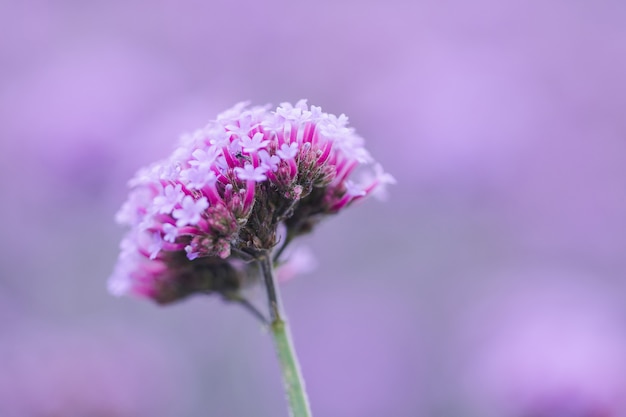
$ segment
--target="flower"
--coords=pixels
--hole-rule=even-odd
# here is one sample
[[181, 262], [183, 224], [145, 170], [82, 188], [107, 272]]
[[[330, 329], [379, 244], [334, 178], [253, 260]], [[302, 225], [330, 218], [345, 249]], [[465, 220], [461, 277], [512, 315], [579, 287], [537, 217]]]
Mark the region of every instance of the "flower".
[[178, 228], [191, 224], [196, 224], [199, 222], [204, 211], [209, 205], [206, 197], [195, 200], [190, 195], [186, 195], [181, 202], [181, 208], [176, 209], [172, 212], [172, 216], [176, 219], [176, 225]]
[[259, 132], [254, 134], [252, 138], [248, 136], [241, 136], [241, 144], [243, 147], [243, 151], [248, 153], [252, 153], [256, 152], [261, 149], [263, 149], [269, 144], [270, 140], [264, 140], [264, 134]]
[[298, 145], [297, 141], [289, 144], [285, 143], [284, 142], [276, 152], [276, 154], [280, 159], [284, 160], [288, 160], [293, 159], [297, 155], [298, 149]]
[[[161, 303], [168, 303], [197, 292], [216, 292], [228, 298], [257, 276], [256, 267], [246, 262], [272, 250], [277, 243], [277, 229], [282, 226], [286, 231], [284, 243], [311, 231], [318, 221], [371, 194], [380, 194], [384, 186], [395, 181], [371, 157], [364, 147], [364, 141], [348, 124], [348, 117], [323, 113], [320, 107], [308, 106], [304, 99], [294, 105], [283, 103], [273, 111], [267, 107], [249, 107], [247, 103], [239, 103], [202, 128], [181, 137], [178, 148], [167, 158], [139, 171], [129, 183], [131, 193], [117, 216], [118, 222], [132, 227], [124, 239], [115, 270], [109, 281], [109, 289], [115, 294], [135, 294], [145, 296]], [[353, 173], [362, 169], [361, 180], [355, 180]]]
[[239, 167], [234, 168], [234, 171], [237, 175], [239, 179], [246, 181], [248, 180], [256, 182], [260, 182], [264, 181], [268, 178], [264, 173], [268, 170], [262, 166], [256, 167], [247, 162], [243, 168]]

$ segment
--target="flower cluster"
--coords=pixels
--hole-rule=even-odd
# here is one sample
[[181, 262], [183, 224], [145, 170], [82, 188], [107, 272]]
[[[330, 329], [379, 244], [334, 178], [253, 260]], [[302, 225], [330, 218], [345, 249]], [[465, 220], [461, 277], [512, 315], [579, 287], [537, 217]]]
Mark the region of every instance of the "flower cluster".
[[[283, 244], [311, 230], [322, 217], [332, 214], [395, 181], [374, 162], [363, 145], [363, 139], [348, 126], [348, 118], [325, 113], [301, 100], [295, 106], [284, 102], [273, 112], [267, 107], [248, 107], [247, 103], [238, 104], [201, 129], [182, 137], [179, 146], [170, 157], [139, 171], [129, 183], [131, 190], [129, 197], [117, 215], [117, 221], [132, 228], [121, 243], [121, 252], [114, 272], [109, 281], [109, 290], [115, 294], [138, 293], [164, 304], [196, 292], [217, 292], [227, 297], [235, 294], [244, 283], [256, 274], [255, 266], [247, 261], [269, 251], [278, 244], [278, 227], [284, 227]], [[359, 166], [371, 166], [359, 182], [350, 178]]]

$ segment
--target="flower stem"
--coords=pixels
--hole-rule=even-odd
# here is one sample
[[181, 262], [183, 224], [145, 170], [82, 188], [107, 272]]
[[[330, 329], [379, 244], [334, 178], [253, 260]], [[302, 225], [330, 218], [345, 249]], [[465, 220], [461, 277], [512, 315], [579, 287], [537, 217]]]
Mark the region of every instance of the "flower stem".
[[311, 412], [299, 364], [291, 338], [290, 330], [283, 311], [281, 302], [279, 289], [276, 283], [273, 271], [272, 260], [269, 253], [260, 259], [261, 266], [267, 291], [269, 306], [271, 323], [270, 327], [281, 368], [290, 411], [290, 417], [311, 417]]

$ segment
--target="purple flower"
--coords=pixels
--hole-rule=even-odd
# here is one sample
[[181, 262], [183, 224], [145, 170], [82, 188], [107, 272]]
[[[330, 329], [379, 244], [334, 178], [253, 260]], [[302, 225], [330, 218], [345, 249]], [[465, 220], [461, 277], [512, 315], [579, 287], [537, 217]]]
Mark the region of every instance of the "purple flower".
[[297, 155], [298, 149], [298, 142], [294, 142], [289, 144], [285, 143], [282, 144], [279, 150], [277, 150], [276, 155], [282, 159], [283, 160], [289, 160], [293, 159]]
[[212, 146], [206, 149], [197, 149], [191, 153], [194, 158], [194, 160], [189, 161], [189, 165], [197, 167], [200, 169], [210, 169], [213, 164], [219, 155], [219, 147]]
[[268, 177], [264, 174], [268, 171], [264, 166], [254, 167], [251, 163], [246, 163], [243, 168], [238, 167], [234, 169], [235, 173], [236, 173], [238, 178], [244, 181], [249, 181], [260, 182], [265, 181]]
[[162, 230], [164, 234], [163, 239], [164, 241], [173, 243], [178, 235], [178, 231], [177, 227], [172, 224], [168, 223], [164, 223], [162, 227]]
[[271, 155], [265, 150], [259, 150], [258, 154], [260, 161], [260, 165], [265, 168], [269, 171], [275, 172], [278, 168], [278, 164], [280, 163], [281, 159], [276, 155]]
[[174, 208], [183, 200], [184, 194], [182, 191], [182, 185], [180, 184], [173, 185], [169, 183], [163, 190], [163, 194], [159, 195], [154, 198], [154, 206], [157, 212], [165, 214], [167, 213], [171, 213]]
[[[394, 179], [376, 164], [364, 147], [364, 140], [349, 127], [346, 115], [335, 116], [322, 112], [321, 108], [307, 105], [304, 99], [295, 104], [282, 103], [273, 113], [268, 107], [247, 107], [247, 103], [240, 103], [193, 133], [181, 137], [179, 147], [167, 158], [139, 171], [129, 183], [132, 191], [117, 217], [117, 221], [132, 228], [126, 237], [114, 272], [109, 281], [109, 289], [115, 294], [139, 294], [163, 303], [174, 301], [194, 292], [217, 292], [225, 295], [236, 291], [258, 273], [241, 261], [270, 250], [278, 243], [277, 229], [284, 226], [289, 240], [311, 231], [318, 221], [381, 189]], [[352, 180], [355, 171], [361, 171], [361, 181]]]
[[265, 134], [261, 133], [255, 133], [252, 138], [245, 136], [241, 137], [240, 142], [243, 148], [243, 152], [251, 153], [256, 152], [262, 149], [266, 148], [270, 141], [268, 140], [263, 140]]
[[209, 204], [205, 196], [195, 201], [192, 196], [187, 195], [182, 199], [181, 208], [177, 209], [172, 212], [173, 217], [177, 220], [176, 225], [178, 227], [186, 226], [186, 225], [198, 223], [205, 209], [208, 208]]
[[148, 248], [148, 250], [150, 254], [150, 259], [155, 259], [156, 257], [163, 247], [164, 240], [160, 232], [153, 232], [152, 235], [152, 240]]
[[185, 183], [187, 187], [197, 189], [201, 189], [208, 185], [213, 185], [217, 178], [214, 172], [207, 168], [198, 167], [185, 170], [181, 172], [181, 178]]

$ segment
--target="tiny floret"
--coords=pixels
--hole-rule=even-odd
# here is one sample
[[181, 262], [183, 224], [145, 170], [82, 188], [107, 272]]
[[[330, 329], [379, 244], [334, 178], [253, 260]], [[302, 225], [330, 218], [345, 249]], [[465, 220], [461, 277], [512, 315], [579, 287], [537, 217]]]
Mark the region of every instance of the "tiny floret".
[[178, 228], [172, 224], [168, 223], [164, 223], [162, 227], [163, 235], [163, 240], [171, 243], [175, 242], [176, 238], [178, 234]]
[[197, 167], [202, 170], [210, 170], [213, 164], [219, 155], [219, 150], [216, 146], [212, 146], [206, 149], [197, 149], [191, 153], [194, 159], [189, 161], [189, 165]]
[[261, 166], [267, 170], [275, 172], [278, 168], [278, 166], [281, 160], [279, 156], [275, 155], [271, 155], [265, 150], [259, 150], [258, 154], [260, 161]]
[[197, 168], [191, 168], [186, 170], [181, 173], [181, 179], [186, 183], [187, 187], [197, 189], [201, 189], [207, 185], [213, 184], [216, 180], [216, 176], [214, 172], [210, 170], [199, 167]]
[[182, 184], [177, 184], [175, 185], [169, 184], [163, 189], [163, 193], [161, 195], [157, 195], [154, 199], [154, 206], [157, 211], [164, 214], [171, 213], [174, 208], [183, 200], [184, 194], [182, 191]]
[[249, 136], [244, 136], [240, 139], [240, 143], [242, 147], [244, 152], [251, 153], [255, 152], [261, 149], [263, 149], [269, 144], [270, 140], [263, 140], [265, 134], [261, 133], [255, 133], [251, 139]]
[[283, 160], [289, 160], [293, 159], [297, 155], [298, 149], [298, 142], [294, 142], [289, 144], [285, 143], [281, 145], [279, 150], [277, 150], [276, 155]]
[[149, 246], [148, 250], [150, 254], [150, 259], [155, 259], [158, 254], [161, 250], [163, 246], [163, 238], [159, 232], [153, 232], [152, 235], [152, 240]]
[[[240, 103], [219, 115], [203, 127], [181, 137], [178, 146], [169, 157], [140, 170], [129, 183], [130, 193], [115, 219], [130, 228], [122, 243], [116, 267], [109, 280], [109, 289], [114, 295], [133, 294], [150, 298], [160, 303], [170, 303], [195, 293], [219, 293], [229, 300], [242, 286], [258, 281], [258, 270], [249, 261], [269, 252], [278, 245], [310, 232], [318, 222], [373, 194], [384, 195], [386, 185], [395, 183], [395, 179], [376, 163], [364, 146], [364, 141], [349, 124], [347, 116], [324, 113], [320, 107], [308, 105], [305, 99], [294, 104], [282, 103], [272, 111], [269, 106], [250, 107], [248, 103]], [[279, 237], [278, 229], [285, 233]]]
[[251, 163], [246, 163], [243, 168], [239, 167], [235, 168], [235, 172], [240, 180], [246, 181], [249, 180], [257, 182], [265, 181], [268, 177], [264, 174], [267, 172], [267, 168], [263, 166], [255, 167]]
[[206, 197], [203, 197], [195, 201], [192, 196], [186, 195], [183, 199], [180, 207], [172, 212], [173, 217], [177, 220], [176, 225], [179, 227], [198, 223], [204, 210], [208, 208], [209, 204]]

